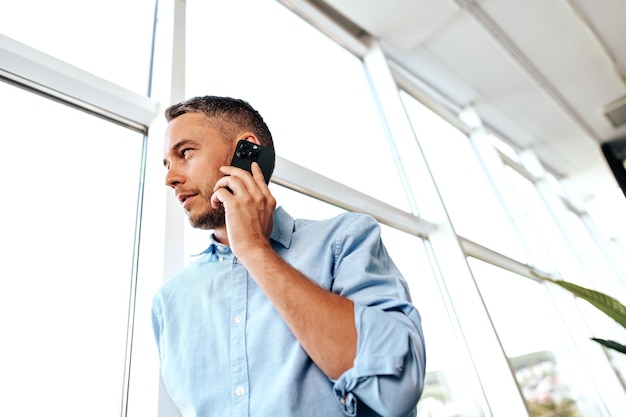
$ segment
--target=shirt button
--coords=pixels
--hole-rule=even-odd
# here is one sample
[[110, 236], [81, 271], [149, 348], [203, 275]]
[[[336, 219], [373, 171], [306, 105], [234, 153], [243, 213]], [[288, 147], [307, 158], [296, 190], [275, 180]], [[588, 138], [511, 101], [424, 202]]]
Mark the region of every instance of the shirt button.
[[241, 323], [243, 319], [242, 320], [242, 316], [238, 315], [236, 317], [235, 315], [234, 321], [236, 324], [240, 324]]
[[235, 394], [239, 397], [243, 396], [244, 392], [244, 387], [242, 386], [238, 386], [235, 391]]
[[236, 262], [237, 264], [241, 264], [241, 261], [237, 258], [236, 257]]
[[225, 259], [221, 256], [219, 256], [219, 262], [225, 261], [223, 260]]

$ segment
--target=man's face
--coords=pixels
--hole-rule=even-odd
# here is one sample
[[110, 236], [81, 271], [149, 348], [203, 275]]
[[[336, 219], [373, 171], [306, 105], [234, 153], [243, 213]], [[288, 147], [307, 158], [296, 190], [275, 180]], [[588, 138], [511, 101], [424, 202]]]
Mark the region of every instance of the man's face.
[[226, 141], [217, 129], [209, 126], [205, 117], [199, 113], [188, 113], [175, 118], [169, 123], [165, 133], [164, 162], [167, 172], [165, 180], [166, 184], [174, 189], [177, 197], [186, 212], [193, 227], [204, 229], [214, 229], [224, 226], [225, 220], [223, 207], [212, 209], [210, 201], [215, 183], [223, 176], [219, 170], [220, 166], [229, 165], [236, 141]]

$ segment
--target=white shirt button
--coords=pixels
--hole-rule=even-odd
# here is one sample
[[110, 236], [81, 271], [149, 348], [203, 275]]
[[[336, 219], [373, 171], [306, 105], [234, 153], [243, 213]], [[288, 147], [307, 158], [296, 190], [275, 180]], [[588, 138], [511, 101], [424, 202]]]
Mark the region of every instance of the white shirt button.
[[240, 324], [243, 320], [242, 316], [238, 315], [234, 317], [234, 321], [236, 324]]
[[244, 387], [242, 386], [238, 386], [235, 391], [235, 394], [239, 397], [243, 396], [244, 392]]

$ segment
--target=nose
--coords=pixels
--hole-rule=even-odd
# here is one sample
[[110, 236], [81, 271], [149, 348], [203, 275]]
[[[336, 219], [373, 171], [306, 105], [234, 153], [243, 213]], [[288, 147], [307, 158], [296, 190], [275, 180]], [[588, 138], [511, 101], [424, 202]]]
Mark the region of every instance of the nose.
[[176, 168], [173, 164], [167, 170], [167, 172], [165, 178], [165, 182], [166, 186], [168, 186], [172, 188], [176, 188], [177, 185], [184, 183], [184, 178], [180, 172]]

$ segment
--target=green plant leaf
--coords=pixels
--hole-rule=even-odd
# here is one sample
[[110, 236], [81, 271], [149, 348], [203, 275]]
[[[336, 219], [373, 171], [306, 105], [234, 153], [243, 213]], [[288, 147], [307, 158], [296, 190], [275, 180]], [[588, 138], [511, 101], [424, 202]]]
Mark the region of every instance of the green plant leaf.
[[553, 283], [567, 290], [574, 295], [587, 301], [613, 319], [623, 327], [626, 328], [626, 307], [617, 300], [603, 293], [593, 290], [565, 281], [552, 279], [535, 273], [534, 275], [541, 280]]
[[609, 340], [600, 339], [596, 338], [590, 338], [593, 340], [599, 343], [608, 348], [610, 348], [618, 351], [622, 353], [626, 353], [626, 346], [620, 344], [616, 342]]

